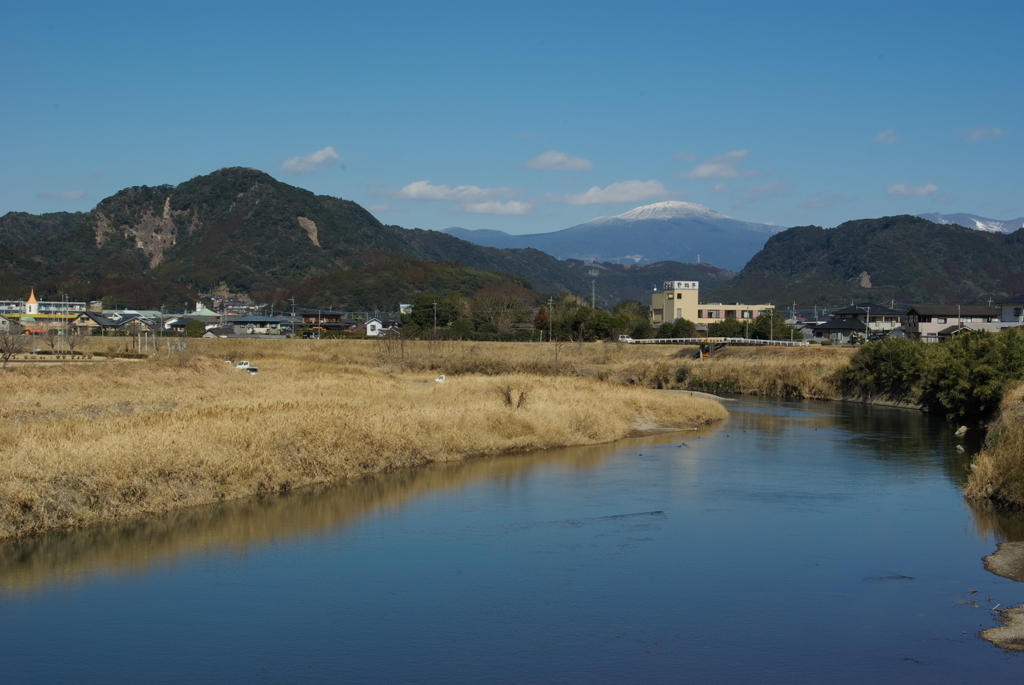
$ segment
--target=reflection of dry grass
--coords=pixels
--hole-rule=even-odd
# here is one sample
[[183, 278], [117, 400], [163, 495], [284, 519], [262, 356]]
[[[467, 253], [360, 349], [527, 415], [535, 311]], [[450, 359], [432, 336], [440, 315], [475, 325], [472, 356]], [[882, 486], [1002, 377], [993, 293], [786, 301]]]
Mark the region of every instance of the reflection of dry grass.
[[[81, 525], [339, 480], [350, 476], [510, 451], [607, 442], [627, 436], [639, 422], [691, 427], [722, 418], [727, 414], [718, 403], [568, 375], [551, 376], [529, 371], [534, 363], [553, 359], [552, 349], [542, 345], [428, 347], [428, 343], [406, 343], [405, 358], [383, 358], [374, 342], [194, 340], [187, 359], [162, 353], [146, 363], [23, 367], [4, 375], [6, 391], [0, 401], [3, 437], [0, 455], [0, 536], [23, 535], [47, 529]], [[603, 346], [587, 346], [564, 354], [568, 365], [588, 364]], [[256, 377], [231, 369], [220, 360], [245, 358], [261, 367]], [[452, 366], [475, 356], [481, 369], [476, 375], [453, 375]], [[507, 407], [498, 382], [517, 396], [528, 389], [528, 400], [516, 408]], [[447, 383], [432, 383], [435, 370], [448, 374]], [[510, 368], [498, 379], [484, 375], [487, 363], [494, 374]]]
[[[273, 496], [248, 498], [173, 511], [163, 515], [90, 527], [82, 530], [0, 541], [0, 593], [26, 592], [51, 583], [69, 584], [94, 573], [121, 574], [140, 572], [155, 564], [184, 555], [224, 549], [243, 551], [282, 539], [337, 530], [366, 516], [399, 507], [425, 493], [458, 489], [482, 480], [516, 481], [532, 470], [556, 468], [567, 471], [583, 471], [596, 468], [620, 448], [616, 446], [586, 446], [548, 450], [477, 460], [432, 464], [422, 467], [346, 480], [334, 485], [315, 486]], [[629, 445], [646, 445], [673, 440], [668, 434], [628, 439]], [[702, 433], [688, 432], [688, 438]]]
[[990, 498], [999, 502], [1024, 508], [1024, 383], [1020, 383], [1005, 394], [999, 416], [989, 428], [989, 445], [976, 456], [972, 464], [972, 469], [965, 491], [965, 496], [972, 499]]

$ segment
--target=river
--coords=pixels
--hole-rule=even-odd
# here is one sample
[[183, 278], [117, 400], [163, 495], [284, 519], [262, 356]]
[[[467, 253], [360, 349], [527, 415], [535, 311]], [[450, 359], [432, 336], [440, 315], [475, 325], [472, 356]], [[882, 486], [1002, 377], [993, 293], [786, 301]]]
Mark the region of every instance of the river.
[[0, 544], [0, 635], [4, 683], [47, 683], [976, 683], [1002, 677], [1020, 680], [1024, 656], [1001, 651], [978, 637], [979, 630], [997, 625], [990, 608], [1024, 603], [1024, 585], [987, 573], [981, 561], [1002, 540], [1024, 540], [1024, 524], [1003, 514], [973, 509], [958, 492], [975, 446], [953, 437], [952, 427], [913, 411], [855, 404], [744, 398], [729, 403], [730, 419], [709, 429], [629, 440], [606, 446], [557, 450], [427, 467], [268, 498], [196, 509], [138, 522]]

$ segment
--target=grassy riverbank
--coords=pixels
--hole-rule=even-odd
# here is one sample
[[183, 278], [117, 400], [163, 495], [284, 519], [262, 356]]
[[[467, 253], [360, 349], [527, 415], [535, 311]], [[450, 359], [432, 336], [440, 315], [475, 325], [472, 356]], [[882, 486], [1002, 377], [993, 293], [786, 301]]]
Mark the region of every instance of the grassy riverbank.
[[[641, 429], [695, 427], [727, 416], [718, 402], [649, 390], [654, 383], [630, 378], [669, 362], [665, 350], [628, 350], [616, 345], [486, 345], [458, 343], [379, 344], [371, 341], [209, 341], [193, 341], [186, 352], [161, 353], [144, 362], [114, 362], [90, 365], [16, 366], [4, 373], [5, 392], [0, 400], [3, 437], [0, 453], [0, 538], [168, 511], [194, 505], [273, 492], [431, 462], [455, 461], [478, 455], [614, 441]], [[223, 359], [247, 359], [261, 368], [257, 376], [230, 369]], [[448, 376], [443, 384], [433, 381], [440, 372]]]
[[1003, 399], [999, 415], [989, 427], [985, 448], [975, 457], [964, 495], [971, 499], [990, 499], [1000, 503], [1016, 507], [1024, 507], [1024, 383], [1019, 383], [1007, 392]]

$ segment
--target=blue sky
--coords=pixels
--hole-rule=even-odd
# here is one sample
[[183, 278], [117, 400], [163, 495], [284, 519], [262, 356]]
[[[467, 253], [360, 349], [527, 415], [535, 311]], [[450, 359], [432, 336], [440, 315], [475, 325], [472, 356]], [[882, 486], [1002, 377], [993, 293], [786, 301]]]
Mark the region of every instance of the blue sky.
[[662, 200], [695, 201], [741, 220], [784, 225], [836, 225], [846, 220], [904, 213], [968, 212], [1002, 220], [1024, 215], [1024, 43], [1022, 2], [752, 2], [424, 2], [296, 3], [18, 2], [0, 1], [0, 213], [86, 210], [125, 186], [175, 184], [229, 165], [259, 168], [285, 182], [361, 203], [385, 223], [432, 229], [459, 226], [521, 233], [553, 231]]

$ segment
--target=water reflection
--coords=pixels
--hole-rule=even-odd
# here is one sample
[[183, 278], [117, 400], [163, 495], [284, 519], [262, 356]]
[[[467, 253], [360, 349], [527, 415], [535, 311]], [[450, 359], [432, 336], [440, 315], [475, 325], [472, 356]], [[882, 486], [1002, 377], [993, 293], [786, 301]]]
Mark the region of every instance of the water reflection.
[[[972, 457], [981, 447], [982, 433], [975, 430], [960, 438], [954, 435], [955, 425], [912, 408], [893, 407], [841, 401], [827, 402], [808, 400], [781, 401], [764, 398], [745, 398], [738, 408], [749, 415], [740, 419], [742, 429], [758, 431], [761, 440], [778, 449], [793, 446], [791, 442], [800, 431], [831, 431], [837, 448], [856, 458], [866, 458], [886, 462], [897, 468], [909, 470], [929, 469], [940, 466], [953, 484], [960, 487], [966, 482]], [[963, 452], [956, 450], [957, 444], [965, 447]]]
[[539, 469], [552, 468], [568, 471], [583, 471], [598, 468], [616, 451], [633, 446], [653, 445], [677, 440], [681, 434], [690, 437], [710, 434], [714, 428], [697, 431], [641, 437], [612, 444], [559, 449], [432, 465], [370, 476], [335, 485], [305, 488], [285, 494], [227, 502], [134, 521], [0, 542], [0, 592], [22, 593], [55, 584], [70, 584], [95, 574], [125, 575], [142, 573], [156, 564], [172, 564], [188, 556], [226, 550], [239, 553], [254, 546], [264, 546], [289, 538], [318, 535], [357, 523], [367, 516], [400, 507], [429, 492], [458, 490], [478, 480], [513, 481]]
[[1016, 541], [1024, 541], [1024, 511], [1008, 509], [998, 506], [987, 500], [980, 501], [970, 500], [964, 500], [971, 512], [975, 530], [979, 537], [993, 537], [997, 543]]

